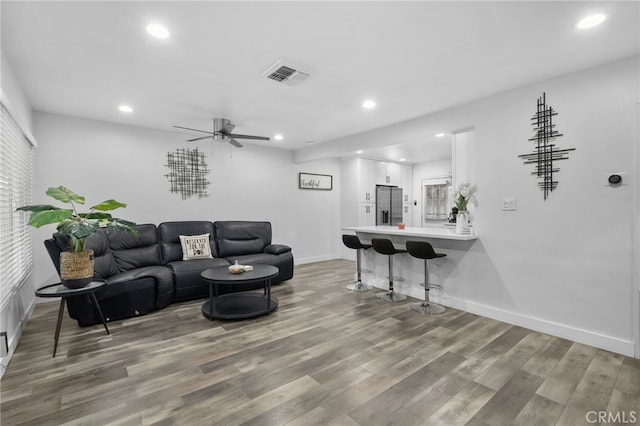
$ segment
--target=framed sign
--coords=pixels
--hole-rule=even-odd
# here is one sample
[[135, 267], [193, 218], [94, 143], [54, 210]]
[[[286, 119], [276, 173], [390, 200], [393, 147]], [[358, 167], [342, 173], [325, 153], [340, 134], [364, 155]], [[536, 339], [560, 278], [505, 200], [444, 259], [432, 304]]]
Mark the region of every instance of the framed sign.
[[324, 190], [332, 190], [332, 175], [326, 175], [307, 173], [299, 173], [299, 189]]

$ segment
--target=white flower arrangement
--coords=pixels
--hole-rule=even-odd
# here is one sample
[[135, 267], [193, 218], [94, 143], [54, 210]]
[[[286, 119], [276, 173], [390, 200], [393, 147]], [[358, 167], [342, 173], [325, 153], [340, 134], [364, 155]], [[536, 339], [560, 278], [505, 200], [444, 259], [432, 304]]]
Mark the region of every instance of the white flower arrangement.
[[468, 182], [460, 184], [454, 194], [454, 202], [459, 211], [467, 211], [467, 206], [468, 202], [473, 194], [478, 191], [476, 185], [473, 185]]

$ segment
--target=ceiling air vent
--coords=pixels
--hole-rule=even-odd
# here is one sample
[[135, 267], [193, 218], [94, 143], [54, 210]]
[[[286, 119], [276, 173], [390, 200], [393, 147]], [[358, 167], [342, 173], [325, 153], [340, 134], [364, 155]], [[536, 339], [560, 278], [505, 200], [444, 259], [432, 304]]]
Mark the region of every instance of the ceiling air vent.
[[293, 66], [284, 65], [282, 61], [278, 61], [264, 72], [263, 76], [274, 81], [290, 85], [295, 85], [305, 80], [311, 76], [309, 73], [300, 70]]

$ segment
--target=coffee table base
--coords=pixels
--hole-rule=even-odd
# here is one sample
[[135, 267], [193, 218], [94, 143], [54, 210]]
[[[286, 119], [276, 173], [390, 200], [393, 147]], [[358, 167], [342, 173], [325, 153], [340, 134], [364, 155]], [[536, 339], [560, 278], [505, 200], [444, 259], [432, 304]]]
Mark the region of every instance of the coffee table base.
[[266, 296], [261, 293], [233, 293], [223, 295], [206, 301], [202, 306], [202, 312], [205, 317], [209, 319], [245, 319], [271, 313], [277, 309], [278, 305], [278, 300], [274, 297], [270, 298], [270, 305], [268, 310]]

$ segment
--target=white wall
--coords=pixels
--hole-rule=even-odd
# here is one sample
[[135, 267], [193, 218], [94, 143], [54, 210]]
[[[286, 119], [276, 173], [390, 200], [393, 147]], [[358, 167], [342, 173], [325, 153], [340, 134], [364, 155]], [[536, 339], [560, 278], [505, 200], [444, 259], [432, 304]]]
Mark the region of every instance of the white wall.
[[[294, 165], [290, 151], [245, 145], [242, 149], [231, 148], [227, 143], [206, 141], [195, 144], [184, 142], [188, 135], [113, 124], [45, 113], [36, 113], [34, 119], [36, 136], [40, 145], [36, 163], [35, 202], [52, 202], [44, 193], [49, 186], [64, 185], [87, 198], [87, 207], [112, 197], [128, 204], [127, 208], [113, 212], [118, 216], [139, 223], [156, 223], [175, 220], [264, 220], [272, 222], [273, 242], [291, 245], [296, 264], [338, 257], [340, 165], [338, 160], [328, 159]], [[167, 153], [183, 147], [196, 148], [204, 152], [210, 169], [209, 197], [184, 200], [177, 194], [170, 194], [167, 177]], [[34, 232], [35, 281], [39, 285], [57, 280], [55, 271], [42, 243], [55, 229], [49, 227]], [[330, 191], [300, 190], [297, 183], [298, 171], [334, 175], [334, 189]]]
[[[7, 333], [9, 352], [5, 351], [4, 341], [0, 340], [1, 355], [0, 362], [0, 378], [4, 373], [5, 369], [17, 345], [23, 329], [31, 314], [35, 303], [34, 291], [36, 287], [32, 274], [11, 294], [1, 294], [3, 308], [0, 314], [0, 331]], [[7, 103], [12, 116], [25, 132], [32, 133], [32, 113], [28, 102], [12, 70], [10, 65], [2, 53], [1, 58], [1, 79], [2, 101]]]
[[[638, 182], [636, 159], [637, 129], [636, 106], [639, 100], [639, 56], [597, 68], [549, 80], [393, 126], [366, 135], [373, 145], [380, 143], [392, 132], [401, 140], [406, 130], [410, 136], [438, 126], [449, 130], [475, 128], [475, 150], [469, 159], [478, 190], [473, 223], [480, 236], [480, 240], [466, 246], [441, 243], [442, 247], [461, 260], [456, 270], [442, 266], [441, 277], [445, 285], [447, 305], [633, 356], [638, 320], [638, 297], [636, 239], [632, 231], [637, 228], [638, 214], [634, 196]], [[559, 186], [545, 202], [532, 173], [532, 166], [524, 165], [518, 155], [532, 152], [533, 145], [528, 140], [533, 134], [530, 118], [536, 111], [536, 100], [545, 91], [547, 101], [558, 113], [554, 121], [563, 136], [556, 141], [561, 148], [576, 148], [566, 161], [557, 162]], [[607, 176], [613, 172], [627, 172], [624, 185], [616, 189], [607, 185]], [[516, 197], [518, 211], [501, 211], [503, 197]], [[317, 151], [297, 153], [296, 158], [315, 158]], [[341, 139], [338, 144], [346, 146], [358, 141]], [[338, 147], [327, 146], [327, 153]]]

